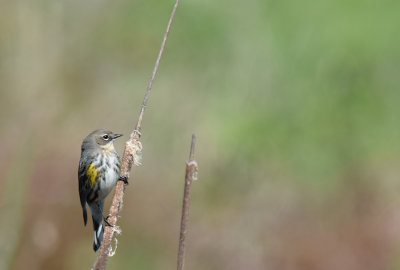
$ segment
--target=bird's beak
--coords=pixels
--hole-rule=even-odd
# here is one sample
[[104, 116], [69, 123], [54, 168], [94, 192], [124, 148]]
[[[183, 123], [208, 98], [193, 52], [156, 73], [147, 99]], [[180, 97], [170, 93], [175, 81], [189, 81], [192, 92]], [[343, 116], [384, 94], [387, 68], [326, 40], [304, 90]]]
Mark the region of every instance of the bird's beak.
[[122, 134], [113, 134], [112, 137], [112, 139], [115, 139], [120, 137], [124, 135]]

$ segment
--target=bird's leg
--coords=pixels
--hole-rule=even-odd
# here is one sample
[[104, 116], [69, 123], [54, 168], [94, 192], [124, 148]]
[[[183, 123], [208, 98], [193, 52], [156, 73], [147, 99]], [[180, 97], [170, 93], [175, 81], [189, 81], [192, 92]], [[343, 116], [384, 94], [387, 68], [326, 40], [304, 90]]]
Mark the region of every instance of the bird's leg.
[[111, 225], [108, 221], [108, 217], [109, 219], [110, 215], [105, 216], [107, 217], [103, 217], [104, 223], [105, 221], [106, 226], [113, 227], [115, 226], [113, 225]]

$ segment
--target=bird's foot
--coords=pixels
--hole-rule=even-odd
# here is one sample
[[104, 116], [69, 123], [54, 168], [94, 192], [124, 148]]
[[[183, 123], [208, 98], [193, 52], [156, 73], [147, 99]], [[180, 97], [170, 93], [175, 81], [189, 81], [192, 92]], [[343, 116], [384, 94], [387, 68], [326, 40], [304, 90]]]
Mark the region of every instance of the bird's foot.
[[120, 176], [118, 180], [119, 181], [123, 181], [125, 185], [128, 185], [129, 184], [128, 179], [128, 177], [124, 176]]
[[103, 217], [104, 223], [105, 221], [106, 226], [113, 227], [115, 226], [113, 225], [112, 225], [108, 222], [108, 218], [111, 216], [109, 215], [105, 217]]

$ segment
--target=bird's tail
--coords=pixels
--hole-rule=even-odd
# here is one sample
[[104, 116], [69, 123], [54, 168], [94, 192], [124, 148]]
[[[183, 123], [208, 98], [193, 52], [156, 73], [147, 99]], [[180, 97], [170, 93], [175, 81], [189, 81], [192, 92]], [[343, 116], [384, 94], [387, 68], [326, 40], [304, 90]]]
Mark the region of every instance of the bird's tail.
[[102, 241], [104, 232], [104, 228], [102, 223], [103, 219], [103, 210], [104, 200], [102, 200], [102, 201], [91, 204], [89, 204], [89, 207], [91, 211], [92, 215], [93, 226], [94, 234], [93, 247], [94, 251], [96, 251], [100, 248]]
[[94, 215], [93, 217], [94, 236], [93, 244], [93, 248], [95, 252], [96, 251], [100, 248], [102, 241], [104, 232], [104, 228], [102, 224], [102, 216], [100, 217], [100, 221], [99, 223], [97, 219], [96, 221]]

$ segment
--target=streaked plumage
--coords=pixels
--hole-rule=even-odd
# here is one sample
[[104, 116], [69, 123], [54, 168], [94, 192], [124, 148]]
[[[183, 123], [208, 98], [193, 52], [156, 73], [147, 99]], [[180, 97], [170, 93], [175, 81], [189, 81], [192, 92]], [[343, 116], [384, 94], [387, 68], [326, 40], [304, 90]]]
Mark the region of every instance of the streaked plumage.
[[123, 135], [115, 134], [109, 130], [101, 129], [91, 132], [83, 141], [81, 151], [81, 156], [79, 164], [78, 176], [79, 182], [79, 193], [83, 214], [84, 224], [87, 225], [87, 215], [86, 204], [87, 202], [92, 215], [94, 234], [93, 248], [96, 252], [100, 246], [103, 238], [104, 228], [102, 224], [103, 214], [104, 200], [115, 185], [119, 177], [120, 171], [120, 166], [119, 157], [113, 145], [113, 140]]

